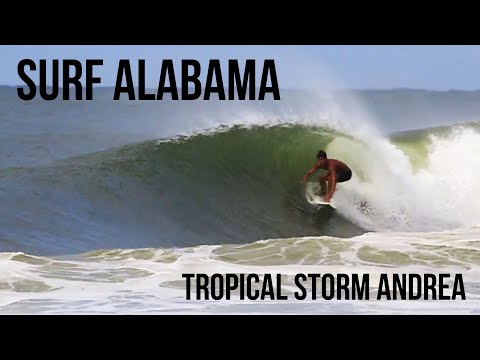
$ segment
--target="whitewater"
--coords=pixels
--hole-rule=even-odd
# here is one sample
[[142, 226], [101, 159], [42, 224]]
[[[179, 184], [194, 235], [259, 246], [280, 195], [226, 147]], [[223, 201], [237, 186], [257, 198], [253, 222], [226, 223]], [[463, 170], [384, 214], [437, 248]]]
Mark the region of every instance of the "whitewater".
[[[359, 313], [477, 313], [480, 305], [480, 193], [480, 123], [480, 107], [464, 105], [480, 99], [479, 92], [371, 91], [318, 95], [286, 90], [283, 102], [210, 103], [206, 105], [178, 102], [155, 104], [140, 102], [111, 102], [108, 91], [91, 103], [33, 101], [25, 104], [16, 99], [15, 88], [0, 88], [0, 313]], [[187, 301], [182, 273], [282, 273], [286, 292], [291, 291], [293, 276], [298, 273], [353, 273], [367, 273], [375, 280], [382, 273], [463, 273], [467, 301], [238, 301]], [[319, 148], [352, 167], [352, 181], [339, 185], [334, 198], [336, 209], [312, 207], [305, 199], [305, 186], [300, 181], [305, 171], [313, 164]], [[408, 100], [408, 112], [400, 107]]]

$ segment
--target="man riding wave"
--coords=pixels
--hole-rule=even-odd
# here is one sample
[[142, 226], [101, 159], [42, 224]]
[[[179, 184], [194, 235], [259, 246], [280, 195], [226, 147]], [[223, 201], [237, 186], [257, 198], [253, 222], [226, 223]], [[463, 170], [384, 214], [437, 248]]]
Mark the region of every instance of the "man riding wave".
[[[352, 173], [351, 169], [346, 164], [339, 160], [335, 159], [328, 159], [325, 151], [320, 150], [317, 155], [317, 161], [310, 170], [307, 171], [303, 177], [303, 182], [306, 183], [311, 175], [315, 173], [317, 170], [322, 169], [327, 171], [327, 173], [319, 177], [320, 187], [321, 187], [320, 194], [326, 202], [330, 202], [331, 199], [336, 189], [336, 184], [348, 181], [351, 179]], [[327, 181], [328, 183], [328, 190], [327, 187]]]

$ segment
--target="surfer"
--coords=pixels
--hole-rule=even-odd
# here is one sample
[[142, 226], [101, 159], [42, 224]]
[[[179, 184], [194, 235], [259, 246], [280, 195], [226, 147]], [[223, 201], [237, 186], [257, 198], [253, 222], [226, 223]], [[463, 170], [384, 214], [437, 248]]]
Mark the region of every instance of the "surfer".
[[[304, 174], [303, 178], [303, 182], [306, 183], [311, 175], [320, 169], [326, 170], [327, 172], [319, 177], [320, 187], [321, 187], [320, 194], [328, 203], [331, 199], [335, 191], [337, 183], [345, 182], [350, 180], [352, 175], [351, 169], [344, 163], [336, 159], [328, 159], [325, 151], [320, 150], [317, 155], [317, 161], [313, 167]], [[328, 191], [326, 184], [328, 181]]]

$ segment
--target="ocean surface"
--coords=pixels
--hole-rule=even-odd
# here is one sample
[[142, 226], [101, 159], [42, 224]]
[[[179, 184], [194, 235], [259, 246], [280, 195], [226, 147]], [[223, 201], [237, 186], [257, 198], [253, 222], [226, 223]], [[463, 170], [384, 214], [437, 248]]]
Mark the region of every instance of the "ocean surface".
[[[93, 101], [20, 101], [14, 87], [0, 87], [0, 314], [181, 314], [234, 313], [329, 314], [480, 313], [480, 91], [452, 91], [438, 92], [410, 89], [316, 92], [281, 90], [282, 101], [113, 101], [113, 88], [95, 88]], [[369, 274], [372, 285], [383, 274], [462, 273], [467, 300], [444, 301], [310, 300], [267, 301], [225, 300], [186, 300], [183, 273], [233, 273], [282, 274], [285, 294], [292, 290], [293, 276], [298, 273]], [[314, 207], [306, 201], [306, 189], [314, 183], [302, 184], [301, 177], [313, 164], [319, 148], [352, 166], [353, 180], [339, 185], [333, 199], [336, 209]]]

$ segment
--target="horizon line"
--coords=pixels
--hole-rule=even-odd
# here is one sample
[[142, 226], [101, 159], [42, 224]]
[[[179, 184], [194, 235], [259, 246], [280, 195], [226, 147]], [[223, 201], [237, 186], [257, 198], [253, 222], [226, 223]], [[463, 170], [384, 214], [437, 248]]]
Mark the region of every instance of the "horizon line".
[[[400, 87], [349, 87], [327, 88], [320, 89], [304, 88], [288, 87], [280, 88], [281, 90], [294, 91], [309, 91], [313, 92], [318, 91], [396, 91], [400, 90], [407, 91], [417, 91], [440, 92], [479, 92], [480, 88], [474, 89], [462, 89], [458, 88], [440, 89], [435, 89], [412, 87], [398, 86]], [[0, 88], [22, 88], [20, 87], [28, 88], [28, 86], [24, 84], [11, 85], [5, 84], [0, 84]], [[113, 89], [117, 86], [113, 85], [94, 85], [92, 89]], [[145, 90], [158, 90], [158, 88], [150, 87], [146, 87]], [[134, 85], [134, 88], [137, 89], [140, 87], [138, 85]], [[47, 88], [52, 88], [52, 86], [48, 84]], [[63, 89], [63, 87], [59, 85], [59, 89]], [[86, 87], [82, 85], [82, 90]], [[176, 88], [181, 90], [181, 86]], [[37, 85], [36, 87], [38, 88], [41, 86]], [[228, 87], [224, 87], [224, 89], [228, 89]], [[257, 85], [255, 88], [259, 88]], [[73, 88], [74, 86], [70, 86]]]

